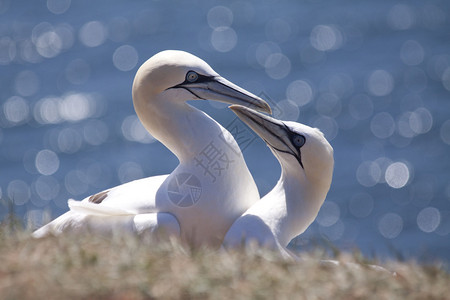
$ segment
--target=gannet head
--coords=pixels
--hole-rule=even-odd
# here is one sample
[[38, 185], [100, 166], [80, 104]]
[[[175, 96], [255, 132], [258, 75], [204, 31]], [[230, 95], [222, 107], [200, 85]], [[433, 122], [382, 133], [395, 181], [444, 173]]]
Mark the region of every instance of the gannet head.
[[159, 99], [165, 101], [172, 101], [183, 103], [187, 100], [193, 100], [204, 99], [220, 101], [230, 104], [237, 104], [247, 106], [259, 111], [271, 113], [269, 105], [262, 99], [230, 82], [222, 77], [217, 73], [205, 62], [199, 58], [187, 52], [174, 50], [166, 50], [156, 54], [146, 61], [138, 70], [133, 83], [133, 100], [137, 112], [139, 107], [144, 106], [152, 105], [152, 101]]
[[230, 107], [237, 116], [257, 133], [266, 143], [277, 158], [282, 166], [283, 171], [287, 171], [291, 174], [297, 174], [300, 180], [305, 180], [319, 192], [326, 194], [330, 188], [334, 166], [333, 149], [320, 130], [300, 123], [287, 121], [281, 121], [242, 106], [236, 105]]

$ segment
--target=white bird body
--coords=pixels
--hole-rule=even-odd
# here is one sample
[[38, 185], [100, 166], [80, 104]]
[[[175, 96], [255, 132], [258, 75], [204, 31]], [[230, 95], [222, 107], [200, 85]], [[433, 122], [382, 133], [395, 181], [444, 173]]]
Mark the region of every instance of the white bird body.
[[[319, 130], [299, 123], [280, 121], [253, 111], [247, 108], [233, 105], [231, 109], [265, 141], [280, 163], [282, 170], [280, 179], [274, 188], [259, 201], [254, 204], [240, 217], [233, 224], [227, 233], [223, 243], [224, 247], [233, 247], [245, 245], [254, 242], [267, 247], [278, 250], [285, 256], [290, 256], [286, 248], [291, 239], [305, 231], [314, 220], [325, 199], [331, 183], [334, 163], [332, 148]], [[296, 147], [293, 141], [296, 138], [300, 139]]]
[[[282, 121], [266, 116], [244, 107], [234, 105], [230, 108], [264, 140], [280, 163], [282, 171], [280, 179], [274, 188], [265, 196], [253, 205], [235, 221], [225, 236], [223, 244], [224, 248], [247, 246], [253, 243], [270, 248], [279, 252], [281, 256], [287, 259], [298, 259], [298, 257], [286, 248], [291, 239], [304, 232], [315, 219], [325, 199], [331, 184], [334, 165], [333, 149], [324, 136], [319, 130], [299, 123]], [[345, 265], [355, 268], [360, 268], [359, 264], [328, 260], [320, 260], [322, 265], [339, 267]], [[397, 274], [377, 265], [366, 265], [370, 268], [383, 274], [395, 277]]]
[[[76, 209], [77, 204], [79, 205], [80, 201], [71, 200], [69, 206], [75, 207], [75, 211], [71, 210], [52, 221], [50, 227], [42, 227], [44, 228], [51, 229], [51, 233], [59, 234], [67, 231], [78, 232], [93, 232], [97, 234], [108, 235], [125, 232], [130, 232], [141, 235], [150, 237], [157, 240], [168, 240], [171, 236], [180, 237], [180, 228], [177, 220], [172, 214], [168, 213], [125, 214], [116, 210], [90, 210], [88, 205], [79, 210]], [[32, 235], [39, 238], [50, 232], [41, 231], [37, 231]]]
[[[118, 186], [109, 189], [95, 195], [87, 197], [81, 201], [69, 200], [69, 204], [74, 204], [69, 206], [73, 211], [82, 212], [83, 206], [85, 203], [89, 212], [93, 206], [97, 208], [97, 210], [102, 209], [106, 211], [108, 208], [112, 209], [116, 209], [116, 213], [111, 212], [108, 214], [117, 215], [123, 215], [144, 213], [153, 212], [152, 210], [156, 205], [156, 193], [159, 187], [162, 185], [169, 175], [160, 175], [140, 179], [128, 182]], [[105, 195], [105, 199], [101, 199], [101, 195]], [[100, 197], [100, 199], [94, 199], [95, 196]], [[79, 206], [75, 205], [75, 201]]]
[[[196, 99], [208, 99], [249, 105], [270, 113], [270, 108], [263, 100], [225, 80], [215, 72], [202, 60], [186, 52], [169, 50], [158, 53], [142, 65], [136, 75], [133, 85], [133, 100], [136, 112], [145, 128], [175, 154], [181, 162], [171, 174], [146, 178], [127, 183], [86, 198], [79, 202], [70, 202], [70, 216], [81, 223], [85, 220], [72, 214], [98, 215], [103, 210], [106, 216], [99, 216], [107, 226], [108, 222], [107, 216], [123, 216], [123, 223], [127, 224], [129, 218], [140, 214], [157, 213], [171, 214], [179, 225], [181, 239], [193, 245], [206, 244], [219, 247], [225, 234], [235, 219], [259, 199], [259, 193], [236, 142], [229, 132], [205, 113], [187, 104], [185, 100]], [[62, 223], [69, 222], [66, 217], [60, 217], [37, 231], [34, 236], [41, 236], [58, 228], [66, 228]], [[170, 218], [166, 218], [170, 228], [176, 227]]]

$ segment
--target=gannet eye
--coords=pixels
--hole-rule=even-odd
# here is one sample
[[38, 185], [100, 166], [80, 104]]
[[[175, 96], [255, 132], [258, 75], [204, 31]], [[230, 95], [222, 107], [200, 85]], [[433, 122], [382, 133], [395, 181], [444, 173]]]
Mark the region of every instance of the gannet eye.
[[186, 80], [189, 82], [194, 82], [198, 79], [199, 75], [194, 71], [189, 71], [186, 75]]
[[292, 143], [293, 143], [295, 147], [299, 148], [303, 146], [305, 144], [306, 140], [304, 136], [297, 134], [299, 135], [295, 135], [292, 139]]

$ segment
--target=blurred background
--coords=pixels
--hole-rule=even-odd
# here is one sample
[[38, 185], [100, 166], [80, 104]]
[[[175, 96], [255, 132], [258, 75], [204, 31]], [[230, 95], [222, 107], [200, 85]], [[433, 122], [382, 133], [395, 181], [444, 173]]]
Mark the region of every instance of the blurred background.
[[[405, 257], [421, 260], [449, 260], [450, 254], [450, 3], [446, 1], [328, 1], [322, 0], [282, 1], [173, 1], [0, 0], [0, 221], [14, 211], [31, 229], [67, 211], [67, 198], [80, 199], [109, 187], [147, 176], [170, 173], [178, 163], [177, 158], [144, 130], [134, 112], [131, 96], [132, 81], [139, 66], [155, 53], [167, 49], [181, 49], [201, 57], [223, 76], [270, 102], [278, 118], [298, 121], [321, 129], [334, 147], [336, 164], [332, 187], [316, 220], [306, 232], [291, 243], [291, 247], [302, 250], [324, 240], [345, 251], [359, 248], [366, 255], [381, 258]], [[260, 139], [244, 146], [243, 153], [262, 195], [271, 190], [281, 174], [278, 162]], [[204, 101], [190, 102], [226, 126], [235, 121], [235, 115], [222, 104]]]

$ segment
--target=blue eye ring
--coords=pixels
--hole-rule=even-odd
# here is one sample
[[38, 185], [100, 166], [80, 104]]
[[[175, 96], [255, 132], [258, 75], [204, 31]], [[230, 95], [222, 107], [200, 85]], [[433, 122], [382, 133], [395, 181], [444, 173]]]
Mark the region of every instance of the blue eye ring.
[[297, 134], [292, 137], [292, 142], [295, 147], [300, 148], [305, 144], [306, 140], [306, 139], [303, 135]]
[[191, 83], [197, 81], [197, 80], [199, 77], [199, 75], [194, 71], [189, 71], [188, 73], [187, 71], [186, 77], [186, 81], [191, 82]]

